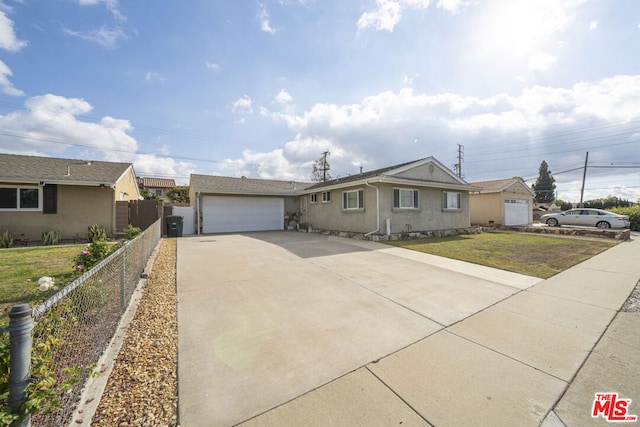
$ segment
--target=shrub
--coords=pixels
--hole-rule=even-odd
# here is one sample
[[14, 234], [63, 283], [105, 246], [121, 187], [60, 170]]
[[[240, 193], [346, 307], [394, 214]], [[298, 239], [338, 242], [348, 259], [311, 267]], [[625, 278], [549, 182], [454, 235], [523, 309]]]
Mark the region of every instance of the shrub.
[[60, 233], [54, 230], [50, 230], [52, 231], [42, 232], [41, 235], [42, 244], [46, 246], [49, 245], [58, 245], [60, 241]]
[[132, 226], [133, 225], [129, 224], [126, 233], [128, 239], [131, 240], [138, 236], [142, 231], [141, 228]]
[[107, 233], [106, 228], [102, 225], [98, 224], [94, 224], [88, 227], [87, 237], [88, 243], [92, 243], [100, 241], [107, 241]]
[[87, 249], [80, 252], [74, 259], [74, 269], [79, 275], [89, 270], [119, 248], [122, 245], [116, 244], [110, 244], [102, 240], [98, 240], [88, 245]]
[[0, 248], [9, 248], [13, 246], [13, 239], [11, 235], [8, 230], [3, 231], [5, 232], [0, 233]]
[[636, 231], [640, 231], [640, 206], [636, 205], [631, 207], [623, 207], [613, 208], [609, 209], [609, 211], [623, 215], [629, 216], [630, 222], [630, 226], [631, 230]]

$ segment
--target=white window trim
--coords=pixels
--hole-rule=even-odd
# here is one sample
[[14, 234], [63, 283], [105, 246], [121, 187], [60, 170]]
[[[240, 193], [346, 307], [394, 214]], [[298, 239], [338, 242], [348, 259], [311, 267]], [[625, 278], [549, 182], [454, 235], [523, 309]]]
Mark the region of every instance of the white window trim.
[[[401, 188], [397, 187], [393, 189], [394, 194], [393, 197], [393, 209], [410, 210], [420, 210], [420, 192], [418, 189], [408, 188]], [[401, 206], [401, 201], [402, 199], [400, 193], [400, 192], [404, 191], [408, 191], [412, 192], [412, 206], [408, 207]], [[395, 193], [396, 189], [399, 193], [398, 198], [398, 206], [395, 206]], [[417, 206], [415, 206], [415, 199], [417, 193]]]
[[[364, 191], [363, 187], [358, 189], [348, 190], [342, 192], [342, 209], [345, 211], [351, 211], [364, 210]], [[355, 193], [353, 192], [357, 193], [358, 197], [357, 207], [347, 207], [347, 204], [345, 202], [345, 195], [349, 193]], [[362, 192], [362, 199], [360, 199], [360, 192]]]
[[[446, 211], [461, 211], [462, 209], [462, 192], [444, 191], [443, 194], [443, 210]], [[448, 206], [449, 194], [456, 194], [458, 197], [459, 206], [457, 207], [450, 207]]]
[[[322, 203], [331, 203], [331, 192], [329, 191], [325, 191], [327, 192], [322, 192]], [[328, 194], [328, 198], [326, 197]]]
[[313, 204], [317, 204], [317, 193], [314, 193], [310, 194], [310, 203]]
[[15, 204], [19, 205], [20, 199], [19, 195], [21, 189], [36, 189], [38, 192], [38, 208], [23, 208], [19, 207], [15, 208], [0, 208], [0, 212], [41, 212], [43, 209], [43, 192], [41, 187], [36, 185], [22, 185], [24, 186], [16, 185], [0, 185], [0, 188], [13, 188], [17, 189], [16, 194], [17, 199]]

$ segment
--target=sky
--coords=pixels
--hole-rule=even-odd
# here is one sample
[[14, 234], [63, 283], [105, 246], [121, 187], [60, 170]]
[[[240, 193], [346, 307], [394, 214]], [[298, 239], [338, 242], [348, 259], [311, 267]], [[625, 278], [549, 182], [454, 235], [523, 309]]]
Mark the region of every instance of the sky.
[[313, 164], [328, 150], [329, 174], [335, 178], [433, 156], [452, 170], [461, 161], [461, 173], [467, 182], [521, 177], [534, 184], [541, 161], [546, 161], [556, 181], [559, 200], [579, 202], [586, 160], [584, 200], [613, 196], [640, 202], [640, 3], [636, 0], [188, 0], [123, 1], [115, 0], [0, 0], [0, 152], [90, 160], [131, 162], [138, 176], [170, 178], [187, 185], [191, 173], [310, 182]]

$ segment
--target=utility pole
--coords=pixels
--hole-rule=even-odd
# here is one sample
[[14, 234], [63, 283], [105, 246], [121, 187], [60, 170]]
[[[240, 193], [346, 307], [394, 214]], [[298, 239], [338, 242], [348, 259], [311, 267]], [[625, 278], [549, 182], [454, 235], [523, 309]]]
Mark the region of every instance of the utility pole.
[[460, 144], [457, 144], [458, 148], [458, 163], [454, 165], [455, 170], [457, 174], [461, 179], [462, 177], [462, 168], [463, 154], [463, 150], [464, 146]]
[[329, 168], [328, 169], [327, 162], [327, 156], [331, 153], [328, 151], [324, 151], [323, 154], [322, 170], [323, 174], [323, 182], [326, 182], [326, 173]]
[[580, 201], [580, 205], [579, 205], [581, 208], [584, 207], [583, 202], [583, 197], [585, 185], [587, 170], [588, 158], [589, 152], [586, 152], [585, 162], [584, 167], [582, 185], [581, 190]]

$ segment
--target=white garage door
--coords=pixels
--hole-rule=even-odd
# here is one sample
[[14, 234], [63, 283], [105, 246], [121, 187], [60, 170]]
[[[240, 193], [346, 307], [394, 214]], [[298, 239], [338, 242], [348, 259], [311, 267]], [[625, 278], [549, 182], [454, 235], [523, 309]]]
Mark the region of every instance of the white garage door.
[[203, 223], [203, 233], [210, 233], [279, 230], [284, 229], [284, 199], [276, 197], [250, 197], [228, 196], [203, 196], [202, 201]]
[[525, 225], [529, 224], [529, 215], [530, 209], [529, 204], [529, 200], [517, 199], [506, 199], [504, 212], [505, 212], [505, 225]]

